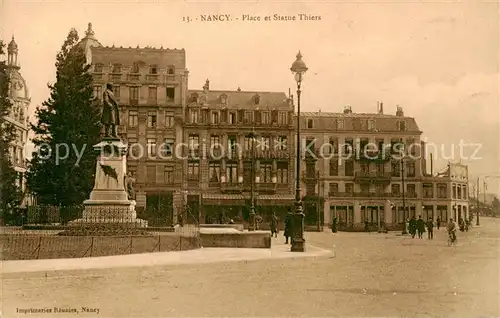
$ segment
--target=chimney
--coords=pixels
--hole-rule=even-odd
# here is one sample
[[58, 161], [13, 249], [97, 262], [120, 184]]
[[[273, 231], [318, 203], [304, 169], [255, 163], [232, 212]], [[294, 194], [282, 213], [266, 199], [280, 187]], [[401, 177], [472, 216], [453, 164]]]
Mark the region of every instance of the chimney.
[[350, 105], [348, 105], [344, 107], [343, 113], [346, 114], [352, 114], [352, 109]]
[[383, 114], [383, 103], [384, 102], [380, 101], [378, 102], [377, 103], [377, 113], [379, 114]]
[[403, 108], [399, 106], [397, 106], [396, 116], [403, 117], [404, 117], [404, 115]]

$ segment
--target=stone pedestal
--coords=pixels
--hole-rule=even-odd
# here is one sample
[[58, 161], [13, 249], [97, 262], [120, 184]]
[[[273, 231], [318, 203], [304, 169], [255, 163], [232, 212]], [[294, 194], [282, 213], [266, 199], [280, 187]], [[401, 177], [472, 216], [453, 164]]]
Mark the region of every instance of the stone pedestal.
[[124, 182], [127, 171], [126, 155], [127, 151], [127, 146], [119, 139], [105, 139], [93, 147], [99, 154], [96, 166], [95, 183], [89, 199], [84, 202], [84, 210], [82, 218], [70, 222], [70, 225], [112, 225], [136, 227], [147, 227], [147, 221], [137, 218], [135, 207], [137, 203], [133, 200], [128, 200], [128, 196]]

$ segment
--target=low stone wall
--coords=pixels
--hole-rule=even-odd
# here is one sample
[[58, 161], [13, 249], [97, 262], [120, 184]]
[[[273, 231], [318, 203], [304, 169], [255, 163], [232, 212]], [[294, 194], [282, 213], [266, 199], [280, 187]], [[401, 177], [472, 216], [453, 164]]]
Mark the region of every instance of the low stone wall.
[[[86, 227], [85, 225], [76, 225], [70, 226], [72, 225], [49, 224], [26, 224], [22, 226], [22, 230], [66, 230], [70, 228], [82, 227]], [[153, 232], [175, 232], [175, 227], [156, 227], [152, 226], [150, 227], [141, 227], [140, 229], [144, 231]], [[89, 227], [93, 227], [99, 224], [90, 224], [86, 226]], [[114, 225], [106, 224], [100, 225], [102, 226], [109, 227]], [[136, 228], [135, 224], [130, 228]]]
[[201, 245], [204, 247], [214, 247], [237, 248], [271, 248], [271, 236], [269, 232], [260, 232], [252, 232], [230, 233], [200, 233], [201, 241]]
[[200, 224], [199, 227], [202, 228], [233, 228], [243, 232], [244, 229], [244, 225], [242, 224]]
[[173, 251], [190, 250], [201, 247], [199, 236], [182, 236], [168, 233], [168, 234], [145, 236], [66, 236], [44, 235], [0, 235], [0, 252], [2, 260], [50, 259], [59, 258], [75, 258], [101, 256], [106, 256], [130, 254]]

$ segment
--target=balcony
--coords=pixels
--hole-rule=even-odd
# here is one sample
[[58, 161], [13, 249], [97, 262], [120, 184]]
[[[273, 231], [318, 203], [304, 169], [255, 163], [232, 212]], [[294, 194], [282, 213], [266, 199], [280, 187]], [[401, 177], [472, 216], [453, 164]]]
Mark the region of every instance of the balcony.
[[276, 192], [277, 184], [275, 183], [270, 182], [267, 182], [263, 183], [259, 183], [255, 184], [258, 186], [256, 188], [259, 193], [264, 193], [273, 194]]
[[137, 83], [140, 79], [140, 74], [138, 73], [129, 73], [127, 77], [128, 81], [137, 81]]
[[102, 81], [103, 79], [103, 73], [93, 73], [92, 76], [94, 81]]
[[235, 193], [237, 194], [242, 193], [243, 186], [242, 183], [234, 182], [223, 182], [225, 183], [221, 183], [221, 191], [224, 193]]
[[146, 76], [146, 83], [150, 83], [155, 84], [157, 83], [159, 79], [159, 75], [157, 74], [149, 74], [147, 75]]
[[356, 172], [354, 177], [354, 181], [357, 182], [364, 183], [368, 182], [369, 183], [389, 183], [391, 179], [391, 175], [390, 173], [382, 172]]
[[172, 74], [173, 75], [164, 75], [163, 77], [163, 81], [168, 84], [174, 84], [176, 81], [176, 76]]
[[117, 82], [121, 81], [122, 77], [122, 74], [120, 73], [112, 73], [110, 74], [109, 75], [109, 80], [113, 82]]
[[384, 151], [374, 150], [367, 150], [365, 151], [360, 151], [357, 153], [356, 160], [360, 161], [379, 162], [383, 162], [388, 161], [392, 158], [391, 153], [389, 150]]
[[352, 198], [354, 196], [353, 192], [329, 192], [328, 195], [329, 197], [338, 198]]

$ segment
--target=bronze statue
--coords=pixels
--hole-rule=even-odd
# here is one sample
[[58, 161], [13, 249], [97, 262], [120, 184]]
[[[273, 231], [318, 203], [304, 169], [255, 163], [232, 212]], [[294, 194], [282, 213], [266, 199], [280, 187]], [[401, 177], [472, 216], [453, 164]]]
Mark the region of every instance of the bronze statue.
[[117, 133], [117, 128], [120, 124], [118, 104], [114, 96], [112, 83], [106, 84], [106, 89], [103, 94], [103, 107], [101, 119], [101, 123], [104, 125], [105, 131], [105, 137], [113, 137], [118, 138]]
[[125, 177], [124, 183], [125, 185], [125, 189], [127, 192], [128, 196], [128, 200], [134, 200], [136, 199], [134, 187], [133, 187], [135, 180], [132, 176], [132, 173], [130, 172], [129, 171]]

